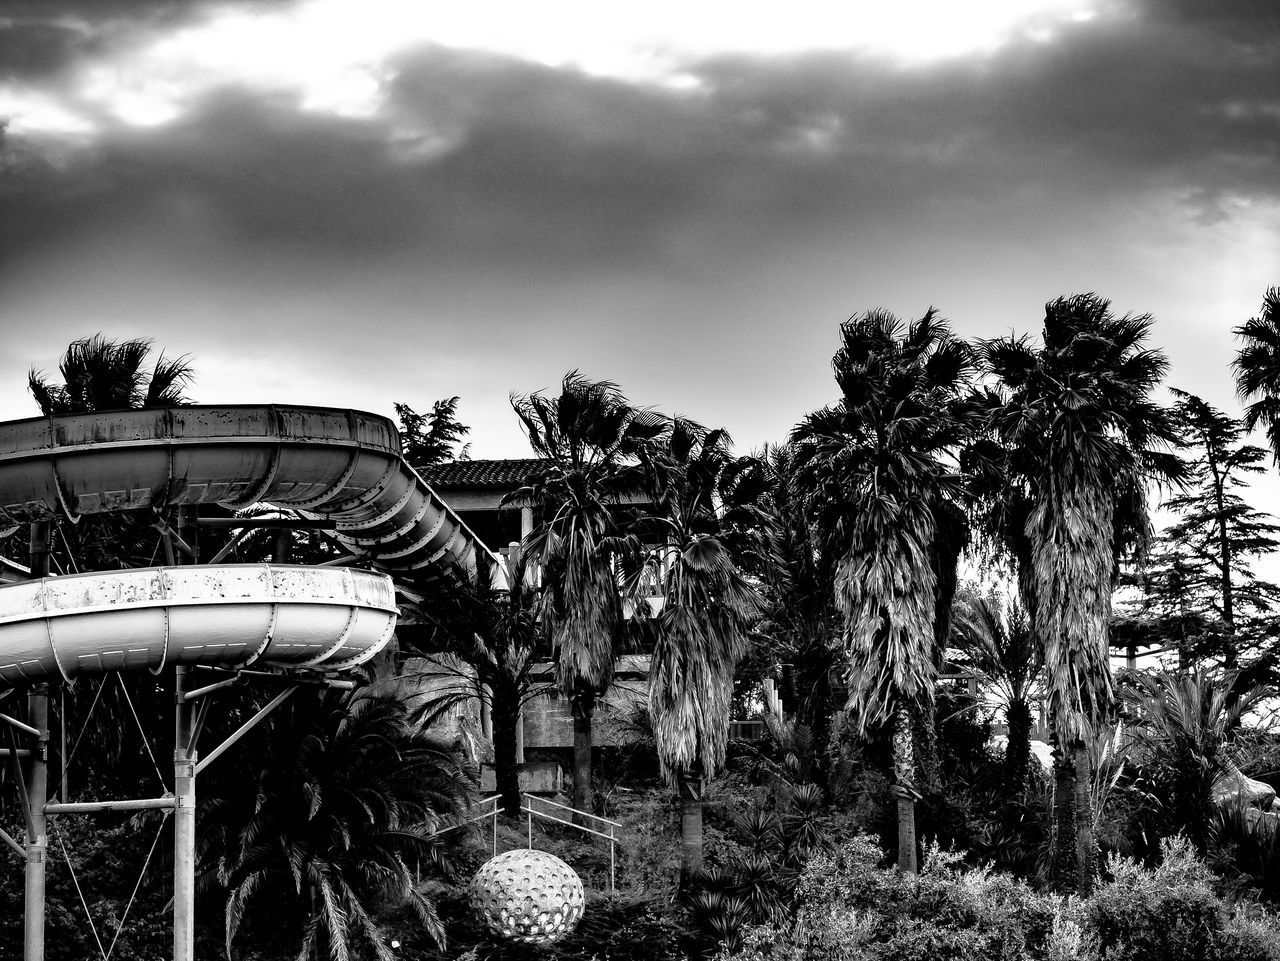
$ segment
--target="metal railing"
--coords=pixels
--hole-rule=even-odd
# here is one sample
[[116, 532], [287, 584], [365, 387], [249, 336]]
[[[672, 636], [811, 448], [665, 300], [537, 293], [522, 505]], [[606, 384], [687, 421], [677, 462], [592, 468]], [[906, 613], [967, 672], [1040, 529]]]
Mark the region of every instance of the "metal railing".
[[501, 810], [500, 803], [501, 795], [495, 794], [477, 801], [470, 809], [475, 812], [488, 806], [489, 810], [481, 810], [469, 817], [456, 823], [432, 832], [433, 837], [438, 836], [469, 825], [485, 819], [491, 819], [492, 854], [496, 856], [497, 852], [497, 817]]
[[[608, 841], [610, 863], [609, 876], [610, 894], [616, 894], [616, 829], [622, 826], [621, 823], [537, 796], [526, 793], [522, 795], [523, 803], [521, 809], [527, 815], [528, 848], [532, 849], [533, 820], [535, 816], [550, 821], [590, 834]], [[602, 828], [601, 830], [578, 823], [574, 820], [566, 820], [544, 810], [535, 810], [534, 803], [547, 805], [590, 821]], [[607, 833], [602, 827], [607, 826]]]

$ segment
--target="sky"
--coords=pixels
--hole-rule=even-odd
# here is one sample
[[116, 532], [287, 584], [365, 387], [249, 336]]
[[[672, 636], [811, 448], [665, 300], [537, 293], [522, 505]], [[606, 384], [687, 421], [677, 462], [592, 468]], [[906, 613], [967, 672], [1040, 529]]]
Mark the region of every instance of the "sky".
[[89, 334], [150, 337], [170, 355], [189, 354], [198, 376], [189, 393], [200, 403], [292, 403], [355, 407], [390, 415], [395, 401], [421, 409], [456, 394], [478, 458], [527, 454], [507, 395], [553, 388], [570, 368], [617, 382], [632, 401], [729, 429], [741, 451], [782, 440], [802, 415], [835, 399], [830, 363], [841, 320], [872, 307], [915, 318], [933, 304], [966, 337], [1038, 332], [1046, 300], [1092, 289], [1123, 311], [1154, 315], [1152, 339], [1171, 359], [1170, 382], [1237, 411], [1229, 370], [1235, 326], [1257, 313], [1266, 287], [1280, 283], [1280, 6], [1272, 0], [1028, 0], [867, 3], [428, 3], [421, 0], [261, 0], [251, 3], [0, 1], [0, 333], [0, 420], [37, 413], [24, 385], [29, 367], [53, 371], [68, 341]]

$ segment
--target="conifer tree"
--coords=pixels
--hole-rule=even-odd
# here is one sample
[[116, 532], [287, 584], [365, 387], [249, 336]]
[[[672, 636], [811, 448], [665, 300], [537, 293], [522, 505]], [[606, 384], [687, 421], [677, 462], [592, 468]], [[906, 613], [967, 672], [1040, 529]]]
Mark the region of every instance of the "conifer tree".
[[1166, 595], [1165, 604], [1185, 614], [1198, 614], [1205, 622], [1204, 652], [1221, 658], [1224, 667], [1235, 670], [1242, 655], [1256, 649], [1262, 632], [1262, 619], [1280, 599], [1280, 588], [1257, 577], [1252, 566], [1255, 559], [1280, 547], [1280, 526], [1268, 515], [1253, 508], [1244, 498], [1249, 476], [1265, 472], [1266, 450], [1244, 442], [1246, 431], [1242, 422], [1189, 393], [1175, 389], [1174, 420], [1187, 443], [1189, 482], [1185, 490], [1164, 504], [1179, 517], [1163, 536], [1166, 565], [1156, 586]]

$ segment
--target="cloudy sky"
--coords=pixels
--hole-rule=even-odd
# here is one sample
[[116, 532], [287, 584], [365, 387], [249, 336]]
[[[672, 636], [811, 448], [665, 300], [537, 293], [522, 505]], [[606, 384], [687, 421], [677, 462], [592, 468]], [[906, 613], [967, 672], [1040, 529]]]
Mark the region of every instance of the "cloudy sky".
[[569, 367], [619, 382], [632, 400], [728, 427], [742, 449], [781, 439], [801, 415], [833, 398], [829, 362], [841, 319], [872, 306], [915, 317], [932, 303], [966, 336], [1037, 330], [1046, 299], [1096, 289], [1123, 311], [1150, 312], [1173, 364], [1172, 382], [1230, 407], [1231, 328], [1256, 313], [1267, 285], [1280, 283], [1280, 9], [1273, 0], [1026, 0], [869, 3], [428, 3], [421, 0], [279, 0], [244, 3], [0, 1], [0, 117], [9, 120], [0, 158], [0, 420], [36, 412], [24, 386], [29, 366], [53, 369], [68, 340], [91, 333], [152, 337], [169, 352], [192, 354], [199, 402], [294, 402], [358, 407], [388, 414], [396, 400], [421, 408], [456, 393], [478, 457], [518, 455], [525, 449], [506, 395], [553, 386]]

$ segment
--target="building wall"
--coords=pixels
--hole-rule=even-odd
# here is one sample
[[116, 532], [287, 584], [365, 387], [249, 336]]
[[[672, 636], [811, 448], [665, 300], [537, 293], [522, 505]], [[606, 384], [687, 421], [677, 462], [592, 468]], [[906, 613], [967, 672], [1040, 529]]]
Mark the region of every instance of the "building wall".
[[[401, 673], [413, 678], [402, 683], [412, 696], [436, 696], [458, 693], [466, 696], [441, 719], [440, 728], [452, 733], [474, 738], [487, 729], [474, 678], [474, 670], [453, 656], [442, 656], [438, 659], [414, 658], [407, 659]], [[626, 735], [612, 719], [614, 711], [625, 711], [629, 705], [647, 700], [649, 656], [629, 655], [618, 659], [615, 668], [615, 682], [597, 710], [593, 731], [594, 744], [599, 747], [620, 746], [626, 742]], [[569, 701], [553, 690], [526, 701], [523, 714], [523, 745], [526, 750], [573, 748], [573, 724]], [[534, 684], [550, 686], [554, 680], [554, 667], [549, 661], [534, 667]], [[492, 747], [485, 738], [481, 753], [482, 758], [492, 757]]]

